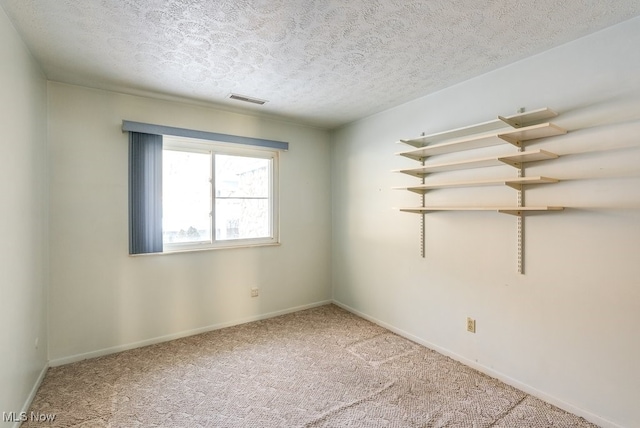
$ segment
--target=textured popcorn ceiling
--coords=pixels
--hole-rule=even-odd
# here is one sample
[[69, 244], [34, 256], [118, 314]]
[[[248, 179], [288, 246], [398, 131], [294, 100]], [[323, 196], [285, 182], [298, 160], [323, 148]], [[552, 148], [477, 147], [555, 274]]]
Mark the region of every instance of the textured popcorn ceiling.
[[[0, 5], [5, 9], [50, 80], [133, 93], [162, 94], [285, 116], [303, 122], [331, 128], [419, 97], [625, 20], [640, 14], [640, 2], [636, 0], [546, 0], [527, 1], [485, 0], [92, 0], [0, 0]], [[231, 92], [267, 100], [263, 107], [227, 99]]]

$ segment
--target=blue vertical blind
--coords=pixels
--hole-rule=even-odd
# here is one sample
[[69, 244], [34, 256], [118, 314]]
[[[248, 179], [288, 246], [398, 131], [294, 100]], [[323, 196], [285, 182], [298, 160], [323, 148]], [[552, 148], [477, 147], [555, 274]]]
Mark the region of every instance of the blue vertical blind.
[[163, 251], [162, 218], [162, 135], [158, 135], [135, 132], [129, 132], [129, 237], [129, 250], [130, 254], [158, 253]]

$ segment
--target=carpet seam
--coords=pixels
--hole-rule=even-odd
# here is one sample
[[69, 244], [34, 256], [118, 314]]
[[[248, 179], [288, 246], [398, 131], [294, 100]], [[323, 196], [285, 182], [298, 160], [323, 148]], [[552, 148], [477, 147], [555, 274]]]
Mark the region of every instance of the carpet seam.
[[310, 427], [334, 414], [336, 414], [344, 410], [369, 400], [387, 390], [396, 384], [397, 379], [395, 379], [390, 381], [380, 389], [366, 396], [356, 400], [350, 403], [342, 405], [330, 410], [326, 411], [323, 415], [319, 416], [315, 419], [304, 424], [303, 427]]
[[489, 425], [488, 428], [492, 428], [493, 427], [499, 422], [509, 415], [512, 411], [524, 401], [528, 396], [526, 393], [521, 399], [516, 402], [508, 409], [504, 412]]

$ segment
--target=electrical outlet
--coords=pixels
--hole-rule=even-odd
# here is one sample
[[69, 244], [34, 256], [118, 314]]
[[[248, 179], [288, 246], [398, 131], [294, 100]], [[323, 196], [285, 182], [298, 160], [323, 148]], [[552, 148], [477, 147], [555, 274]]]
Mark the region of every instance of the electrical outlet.
[[469, 317], [467, 317], [467, 331], [473, 333], [477, 332], [476, 331], [476, 321], [473, 319]]
[[255, 287], [253, 288], [251, 288], [251, 297], [258, 297], [259, 295], [259, 288]]

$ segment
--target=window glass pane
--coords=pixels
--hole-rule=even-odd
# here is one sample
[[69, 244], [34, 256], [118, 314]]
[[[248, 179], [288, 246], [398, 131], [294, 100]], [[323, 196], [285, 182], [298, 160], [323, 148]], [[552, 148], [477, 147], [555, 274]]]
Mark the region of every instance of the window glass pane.
[[268, 199], [254, 199], [240, 198], [228, 199], [216, 199], [216, 236], [218, 240], [247, 239], [269, 237], [270, 235], [269, 203]]
[[211, 181], [211, 154], [172, 150], [163, 150], [163, 243], [211, 242]]
[[258, 197], [269, 198], [269, 191], [270, 159], [225, 155], [217, 154], [215, 158], [216, 164], [216, 196], [221, 197]]
[[270, 201], [270, 185], [271, 159], [225, 155], [216, 155], [215, 163], [216, 173], [216, 204], [215, 208], [216, 240], [223, 240], [261, 238], [271, 237]]

